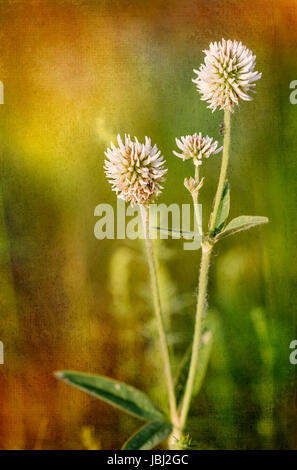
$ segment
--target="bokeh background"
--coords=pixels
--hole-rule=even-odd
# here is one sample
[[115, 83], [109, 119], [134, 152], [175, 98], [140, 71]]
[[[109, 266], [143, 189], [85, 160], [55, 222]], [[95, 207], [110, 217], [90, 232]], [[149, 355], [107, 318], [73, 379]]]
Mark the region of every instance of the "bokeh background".
[[[242, 104], [232, 118], [232, 151], [229, 177], [231, 185], [231, 217], [243, 214], [267, 215], [271, 224], [225, 240], [217, 247], [210, 271], [209, 317], [215, 325], [215, 343], [205, 382], [192, 407], [188, 430], [198, 449], [226, 449], [297, 448], [296, 420], [297, 416], [296, 367], [289, 362], [289, 343], [297, 338], [296, 325], [296, 189], [297, 107], [289, 102], [289, 83], [297, 77], [296, 54], [297, 26], [297, 1], [271, 1], [211, 0], [183, 1], [84, 0], [0, 1], [1, 41], [0, 78], [4, 84], [5, 104], [0, 106], [1, 164], [0, 278], [1, 294], [0, 339], [4, 342], [5, 364], [0, 366], [0, 449], [116, 449], [141, 424], [136, 420], [54, 379], [53, 370], [74, 369], [109, 375], [144, 389], [161, 407], [165, 398], [160, 387], [161, 370], [142, 242], [125, 240], [96, 240], [94, 209], [101, 202], [116, 204], [116, 199], [103, 175], [104, 149], [117, 134], [127, 132], [142, 138], [148, 134], [162, 150], [169, 168], [166, 186], [158, 202], [190, 202], [182, 180], [193, 171], [189, 162], [184, 164], [172, 155], [175, 136], [201, 131], [221, 140], [218, 129], [224, 114], [207, 110], [191, 81], [210, 41], [227, 38], [240, 40], [257, 54], [257, 69], [262, 72], [254, 102]], [[158, 243], [163, 304], [168, 324], [170, 346], [176, 352], [176, 367], [192, 335], [197, 272], [200, 253], [183, 251], [181, 241], [169, 240]], [[213, 198], [219, 169], [219, 155], [202, 168], [206, 179], [201, 198], [206, 219]]]

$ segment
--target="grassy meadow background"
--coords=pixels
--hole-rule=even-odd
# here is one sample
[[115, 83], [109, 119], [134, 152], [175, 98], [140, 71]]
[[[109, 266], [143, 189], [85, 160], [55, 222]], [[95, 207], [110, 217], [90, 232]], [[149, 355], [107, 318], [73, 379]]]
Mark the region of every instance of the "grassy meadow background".
[[[74, 369], [108, 375], [144, 389], [160, 406], [165, 399], [159, 387], [161, 371], [158, 344], [154, 340], [154, 324], [142, 241], [96, 240], [94, 209], [101, 202], [117, 204], [103, 171], [104, 150], [117, 133], [131, 133], [141, 139], [148, 134], [163, 152], [169, 168], [165, 189], [158, 202], [181, 203], [190, 202], [182, 180], [192, 172], [191, 165], [174, 157], [175, 137], [201, 131], [222, 140], [218, 130], [224, 114], [207, 110], [191, 81], [210, 41], [230, 38], [240, 40], [257, 55], [257, 70], [263, 73], [253, 103], [243, 103], [232, 117], [232, 139], [229, 178], [231, 186], [231, 218], [241, 214], [268, 215], [270, 224], [227, 239], [217, 246], [210, 271], [209, 318], [216, 327], [215, 343], [205, 383], [192, 408], [188, 429], [198, 449], [297, 448], [296, 420], [297, 416], [296, 366], [289, 364], [289, 343], [297, 338], [296, 323], [297, 285], [296, 231], [297, 107], [289, 103], [289, 83], [297, 78], [296, 46], [297, 34], [297, 5], [295, 1], [190, 0], [148, 1], [73, 1], [0, 1], [0, 79], [4, 83], [5, 104], [0, 106], [1, 170], [0, 253], [0, 340], [4, 342], [5, 364], [0, 366], [0, 449], [118, 449], [140, 422], [54, 379], [54, 370]], [[197, 272], [201, 252], [183, 251], [181, 241], [169, 240], [158, 243], [163, 302], [168, 324], [170, 344], [179, 360], [192, 335]], [[219, 154], [201, 168], [207, 180], [201, 193], [206, 221], [214, 194], [220, 159]]]

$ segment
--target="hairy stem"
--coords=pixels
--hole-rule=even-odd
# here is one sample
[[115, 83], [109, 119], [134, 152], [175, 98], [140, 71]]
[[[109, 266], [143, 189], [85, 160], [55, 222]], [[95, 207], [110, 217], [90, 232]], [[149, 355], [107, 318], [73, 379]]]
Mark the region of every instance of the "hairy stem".
[[180, 427], [182, 431], [184, 428], [189, 410], [192, 396], [195, 378], [199, 356], [200, 342], [202, 330], [202, 324], [205, 302], [207, 289], [208, 271], [212, 249], [212, 245], [204, 243], [202, 245], [202, 253], [199, 278], [199, 288], [197, 302], [195, 326], [191, 358], [189, 372], [184, 396], [181, 408], [180, 421]]
[[223, 150], [223, 154], [219, 179], [212, 213], [210, 219], [210, 234], [212, 234], [214, 230], [217, 217], [218, 211], [222, 196], [227, 172], [229, 158], [230, 138], [230, 111], [226, 110], [224, 112], [224, 137]]
[[[198, 285], [197, 305], [196, 310], [195, 324], [190, 366], [184, 396], [181, 407], [179, 424], [180, 428], [180, 432], [182, 432], [186, 424], [188, 414], [191, 402], [196, 373], [199, 360], [199, 353], [202, 331], [203, 315], [205, 307], [207, 292], [208, 273], [213, 245], [207, 241], [202, 242], [202, 253]], [[225, 109], [224, 116], [224, 127], [225, 129], [223, 154], [219, 179], [212, 213], [210, 217], [210, 234], [214, 230], [220, 202], [222, 197], [227, 171], [229, 158], [230, 138], [230, 112]], [[193, 198], [194, 205], [198, 202]]]
[[171, 368], [168, 345], [165, 330], [165, 324], [161, 308], [160, 296], [156, 265], [152, 244], [149, 231], [149, 209], [140, 205], [144, 228], [146, 251], [149, 268], [153, 300], [159, 335], [161, 349], [164, 367], [170, 411], [171, 419], [174, 424], [176, 421], [176, 402], [174, 388], [174, 383]]
[[[199, 230], [199, 228], [202, 232], [202, 223], [200, 211], [198, 205], [198, 191], [194, 191], [193, 193], [192, 191], [192, 196], [194, 208], [194, 210], [197, 226], [197, 230]], [[196, 166], [195, 169], [195, 183], [197, 187], [199, 183], [199, 166]]]

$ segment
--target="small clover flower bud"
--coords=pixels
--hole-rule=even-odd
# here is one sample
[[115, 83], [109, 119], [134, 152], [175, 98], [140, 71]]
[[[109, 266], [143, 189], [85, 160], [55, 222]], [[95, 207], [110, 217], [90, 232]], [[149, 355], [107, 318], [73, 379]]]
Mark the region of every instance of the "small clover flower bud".
[[204, 183], [204, 177], [197, 183], [193, 177], [188, 178], [190, 179], [185, 178], [184, 181], [184, 185], [189, 192], [193, 195], [197, 195], [199, 191], [202, 187]]

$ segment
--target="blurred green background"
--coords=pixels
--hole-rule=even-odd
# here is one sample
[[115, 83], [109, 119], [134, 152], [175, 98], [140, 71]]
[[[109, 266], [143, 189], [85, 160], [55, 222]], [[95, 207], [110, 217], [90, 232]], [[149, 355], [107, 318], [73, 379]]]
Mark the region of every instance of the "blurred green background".
[[[176, 1], [115, 1], [0, 1], [1, 42], [1, 79], [4, 84], [5, 104], [0, 106], [1, 158], [0, 280], [1, 292], [0, 339], [4, 342], [5, 364], [0, 366], [0, 449], [45, 449], [118, 448], [141, 423], [57, 381], [52, 374], [57, 369], [73, 369], [100, 373], [123, 380], [148, 392], [160, 406], [165, 399], [160, 384], [162, 373], [149, 292], [147, 268], [141, 240], [96, 240], [94, 209], [102, 201], [116, 206], [116, 198], [103, 174], [104, 150], [117, 133], [151, 137], [166, 157], [169, 172], [160, 202], [182, 204], [190, 201], [182, 180], [192, 172], [191, 165], [172, 156], [176, 137], [201, 131], [220, 141], [219, 126], [223, 119], [223, 112], [210, 113], [190, 82], [210, 42], [223, 38], [240, 40], [257, 55], [257, 69], [264, 74], [257, 83], [255, 101], [241, 104], [232, 117], [232, 139], [229, 178], [231, 186], [231, 218], [242, 214], [267, 215], [270, 224], [225, 240], [216, 248], [209, 277], [209, 318], [217, 325], [214, 347], [204, 386], [193, 403], [188, 429], [197, 448], [217, 449], [297, 448], [296, 419], [297, 415], [296, 366], [289, 363], [289, 343], [296, 338], [296, 181], [297, 107], [289, 102], [289, 83], [297, 78], [296, 53], [296, 3], [291, 1]], [[197, 274], [200, 252], [183, 251], [181, 241], [169, 240], [158, 244], [163, 303], [170, 331], [169, 341], [177, 356], [176, 367], [192, 336]], [[213, 199], [219, 168], [219, 155], [202, 167], [206, 180], [201, 197], [205, 221]]]

